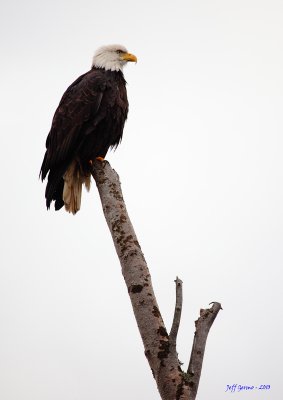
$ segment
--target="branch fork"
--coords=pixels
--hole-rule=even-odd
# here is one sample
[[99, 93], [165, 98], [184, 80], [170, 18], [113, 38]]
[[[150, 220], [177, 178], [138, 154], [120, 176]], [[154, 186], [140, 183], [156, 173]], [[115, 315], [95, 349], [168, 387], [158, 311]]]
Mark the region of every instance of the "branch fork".
[[146, 356], [155, 379], [162, 400], [194, 400], [196, 396], [200, 377], [206, 341], [210, 329], [221, 307], [220, 303], [214, 302], [211, 308], [200, 311], [200, 316], [195, 323], [196, 328], [189, 365], [187, 372], [182, 371], [176, 348], [176, 344], [182, 309], [182, 282], [177, 276], [175, 281], [176, 289], [176, 301], [174, 315], [170, 333], [168, 334], [159, 309], [152, 286], [150, 274], [146, 262], [127, 212], [122, 193], [118, 174], [113, 170], [108, 161], [94, 161], [92, 174], [95, 180], [100, 196], [104, 214], [117, 252], [137, 323], [143, 342]]

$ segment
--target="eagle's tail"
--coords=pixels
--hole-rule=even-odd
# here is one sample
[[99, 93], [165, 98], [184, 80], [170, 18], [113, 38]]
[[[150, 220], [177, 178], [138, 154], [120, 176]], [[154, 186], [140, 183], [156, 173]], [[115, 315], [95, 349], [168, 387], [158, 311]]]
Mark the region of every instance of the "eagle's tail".
[[66, 211], [75, 214], [80, 208], [81, 200], [82, 186], [84, 183], [88, 191], [90, 188], [90, 178], [91, 178], [90, 174], [87, 175], [83, 173], [79, 164], [77, 161], [73, 161], [65, 173], [63, 177], [64, 181], [63, 195], [63, 199], [65, 206]]

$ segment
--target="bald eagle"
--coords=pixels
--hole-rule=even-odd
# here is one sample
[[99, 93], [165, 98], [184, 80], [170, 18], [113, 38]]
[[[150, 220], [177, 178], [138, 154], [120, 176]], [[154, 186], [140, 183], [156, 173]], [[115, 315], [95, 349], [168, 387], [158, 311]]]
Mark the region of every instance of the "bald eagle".
[[52, 202], [55, 201], [55, 210], [59, 210], [64, 206], [67, 211], [74, 214], [80, 209], [82, 185], [84, 184], [89, 191], [92, 165], [95, 159], [104, 159], [109, 148], [116, 148], [122, 139], [124, 125], [128, 114], [128, 104], [126, 88], [126, 82], [123, 75], [122, 69], [127, 62], [136, 62], [137, 58], [120, 45], [103, 46], [95, 52], [91, 70], [82, 75], [70, 85], [64, 94], [54, 115], [50, 131], [46, 141], [46, 150], [40, 172], [42, 182], [49, 175], [45, 193], [47, 210]]

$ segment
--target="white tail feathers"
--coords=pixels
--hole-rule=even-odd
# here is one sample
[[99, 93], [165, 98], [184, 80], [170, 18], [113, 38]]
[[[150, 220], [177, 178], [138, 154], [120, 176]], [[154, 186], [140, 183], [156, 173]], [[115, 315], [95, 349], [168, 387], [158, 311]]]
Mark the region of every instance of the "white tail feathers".
[[64, 179], [63, 199], [65, 206], [66, 211], [75, 214], [80, 208], [81, 202], [82, 184], [85, 184], [87, 190], [89, 191], [90, 187], [91, 178], [90, 174], [86, 176], [82, 173], [80, 166], [76, 161], [73, 161], [67, 170], [63, 177]]

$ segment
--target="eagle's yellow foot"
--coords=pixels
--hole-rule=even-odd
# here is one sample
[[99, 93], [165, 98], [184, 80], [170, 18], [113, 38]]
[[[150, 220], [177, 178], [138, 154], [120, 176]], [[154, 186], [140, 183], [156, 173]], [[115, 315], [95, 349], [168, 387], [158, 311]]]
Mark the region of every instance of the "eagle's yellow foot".
[[101, 162], [105, 160], [104, 159], [103, 157], [96, 157], [96, 160], [101, 161]]

